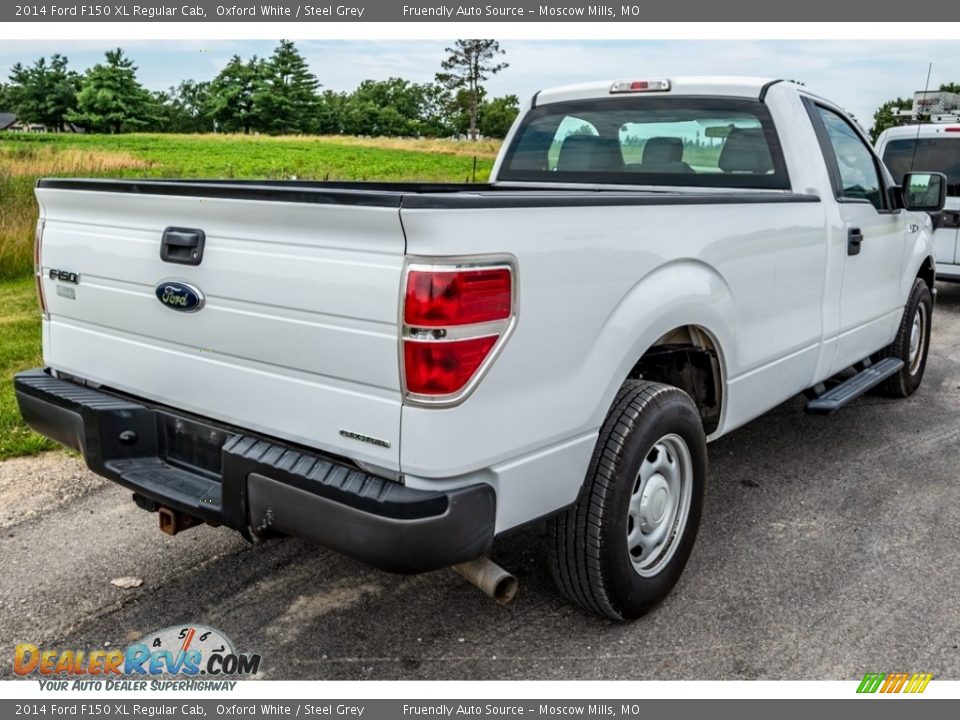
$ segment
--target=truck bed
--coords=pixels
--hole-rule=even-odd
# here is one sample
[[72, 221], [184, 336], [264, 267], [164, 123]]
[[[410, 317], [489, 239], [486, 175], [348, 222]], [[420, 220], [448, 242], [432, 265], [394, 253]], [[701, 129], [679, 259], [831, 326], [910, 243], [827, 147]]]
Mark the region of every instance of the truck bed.
[[473, 183], [349, 182], [280, 180], [237, 180], [219, 179], [197, 180], [132, 180], [52, 178], [39, 180], [37, 188], [132, 194], [322, 204], [335, 204], [374, 207], [422, 209], [520, 207], [570, 207], [600, 205], [754, 204], [759, 203], [818, 202], [818, 196], [773, 190], [748, 190], [740, 189], [706, 190], [691, 188], [658, 189], [605, 187], [599, 188]]
[[[631, 189], [479, 184], [361, 183], [283, 181], [43, 179], [36, 189], [44, 222], [40, 272], [49, 315], [44, 323], [46, 364], [54, 370], [123, 393], [356, 461], [377, 473], [443, 477], [477, 470], [475, 455], [457, 450], [474, 435], [457, 423], [472, 418], [492, 427], [505, 397], [494, 379], [469, 403], [470, 413], [411, 409], [404, 403], [398, 350], [400, 297], [405, 264], [410, 258], [510, 252], [519, 260], [522, 328], [493, 373], [513, 372], [512, 364], [535, 350], [540, 331], [567, 337], [567, 323], [548, 299], [561, 287], [592, 287], [589, 303], [578, 308], [583, 326], [597, 329], [637, 279], [666, 258], [704, 253], [697, 246], [722, 239], [696, 238], [692, 231], [722, 214], [725, 226], [749, 235], [777, 221], [802, 226], [819, 221], [820, 211], [803, 205], [820, 202], [817, 196], [773, 190]], [[160, 251], [162, 235], [170, 227], [202, 229], [206, 238], [202, 262], [196, 266], [164, 262]], [[202, 291], [206, 301], [200, 312], [177, 312], [157, 301], [157, 288], [170, 281], [187, 283]], [[505, 461], [531, 448], [527, 430], [501, 436], [490, 430], [486, 461]], [[550, 249], [563, 256], [565, 246], [585, 255], [549, 281], [539, 260]], [[569, 396], [579, 407], [574, 427], [594, 422], [583, 397]], [[539, 427], [556, 444], [571, 438], [559, 427]], [[632, 206], [649, 206], [640, 235]], [[426, 452], [425, 443], [457, 433], [441, 442], [448, 452]], [[737, 206], [765, 205], [747, 219]], [[58, 273], [79, 275], [78, 284], [64, 283]], [[579, 356], [568, 348], [556, 350], [573, 363]], [[672, 205], [701, 206], [678, 214]], [[589, 251], [608, 243], [605, 254]]]

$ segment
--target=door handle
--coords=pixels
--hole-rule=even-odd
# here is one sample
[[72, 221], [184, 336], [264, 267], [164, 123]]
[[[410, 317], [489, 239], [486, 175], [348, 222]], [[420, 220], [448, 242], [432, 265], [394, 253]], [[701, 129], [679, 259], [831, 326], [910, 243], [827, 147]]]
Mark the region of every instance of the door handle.
[[205, 241], [205, 234], [203, 230], [169, 227], [164, 230], [161, 242], [160, 253], [161, 259], [165, 262], [195, 266], [200, 264], [202, 260]]
[[850, 228], [848, 231], [848, 237], [847, 252], [848, 256], [858, 255], [861, 250], [861, 246], [864, 236], [859, 228]]

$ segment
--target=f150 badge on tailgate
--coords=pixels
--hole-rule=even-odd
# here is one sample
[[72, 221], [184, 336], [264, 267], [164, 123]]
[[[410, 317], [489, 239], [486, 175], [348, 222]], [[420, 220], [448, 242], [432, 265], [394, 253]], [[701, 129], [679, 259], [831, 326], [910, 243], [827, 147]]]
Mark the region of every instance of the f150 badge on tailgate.
[[197, 287], [181, 281], [169, 280], [161, 283], [155, 289], [156, 295], [160, 302], [171, 309], [183, 312], [194, 312], [199, 310], [203, 307], [205, 300], [203, 294]]

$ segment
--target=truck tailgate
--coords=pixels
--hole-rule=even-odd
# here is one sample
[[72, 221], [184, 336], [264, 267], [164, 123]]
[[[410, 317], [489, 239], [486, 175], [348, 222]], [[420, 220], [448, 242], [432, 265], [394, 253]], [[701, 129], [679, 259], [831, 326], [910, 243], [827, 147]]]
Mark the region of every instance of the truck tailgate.
[[[343, 202], [325, 195], [301, 203], [293, 192], [266, 192], [263, 197], [225, 197], [199, 185], [168, 183], [146, 194], [121, 183], [101, 191], [96, 182], [72, 188], [67, 180], [42, 183], [37, 190], [43, 221], [41, 268], [49, 318], [44, 324], [44, 360], [52, 368], [165, 405], [390, 469], [397, 469], [401, 403], [397, 347], [399, 290], [405, 243], [396, 199]], [[170, 226], [204, 231], [205, 245], [200, 265], [175, 264], [160, 259], [163, 231]], [[159, 302], [157, 286], [175, 280], [200, 289], [205, 301], [199, 312], [180, 312]], [[61, 271], [68, 281], [51, 278], [51, 270]], [[80, 276], [76, 283], [69, 282], [70, 272]]]

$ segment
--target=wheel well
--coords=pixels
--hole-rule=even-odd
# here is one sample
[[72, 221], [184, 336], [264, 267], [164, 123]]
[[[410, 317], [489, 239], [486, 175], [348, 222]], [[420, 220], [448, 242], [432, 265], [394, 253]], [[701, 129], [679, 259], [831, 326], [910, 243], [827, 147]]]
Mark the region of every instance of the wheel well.
[[671, 331], [658, 339], [635, 364], [628, 377], [659, 382], [680, 388], [692, 398], [699, 409], [705, 432], [709, 434], [716, 430], [720, 422], [723, 396], [722, 376], [719, 350], [709, 334], [698, 326], [684, 326]]
[[921, 266], [917, 276], [924, 280], [928, 287], [933, 291], [935, 280], [935, 266], [933, 260], [929, 257], [927, 257]]

